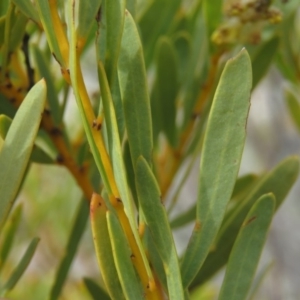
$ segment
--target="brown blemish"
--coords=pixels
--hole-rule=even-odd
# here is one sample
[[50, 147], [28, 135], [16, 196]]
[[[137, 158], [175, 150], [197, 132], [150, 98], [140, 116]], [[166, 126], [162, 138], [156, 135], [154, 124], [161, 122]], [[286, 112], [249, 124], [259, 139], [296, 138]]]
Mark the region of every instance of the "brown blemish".
[[102, 126], [101, 122], [100, 124], [96, 118], [94, 121], [93, 119], [92, 127], [96, 129], [98, 132], [101, 128]]
[[248, 225], [252, 222], [258, 217], [256, 216], [254, 216], [252, 217], [246, 221], [245, 222], [242, 226], [244, 227]]
[[201, 227], [201, 222], [197, 220], [195, 223], [194, 230], [195, 231], [200, 231], [202, 226]]

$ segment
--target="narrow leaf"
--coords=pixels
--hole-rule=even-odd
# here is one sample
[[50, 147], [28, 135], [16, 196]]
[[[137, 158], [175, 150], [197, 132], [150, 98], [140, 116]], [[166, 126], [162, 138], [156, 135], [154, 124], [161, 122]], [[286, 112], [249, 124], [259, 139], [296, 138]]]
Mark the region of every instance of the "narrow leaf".
[[16, 268], [9, 279], [6, 283], [3, 288], [4, 295], [7, 291], [12, 290], [23, 274], [30, 263], [40, 239], [38, 238], [34, 238], [29, 245]]
[[211, 245], [216, 236], [221, 224], [226, 208], [228, 202], [232, 193], [238, 172], [245, 140], [245, 128], [250, 102], [249, 102], [251, 86], [251, 62], [248, 53], [243, 49], [236, 57], [227, 62], [216, 91], [208, 121], [204, 142], [200, 166], [199, 190], [198, 197], [195, 228], [182, 262], [182, 268], [183, 284], [186, 288], [196, 275], [203, 263], [209, 251]]
[[149, 2], [147, 9], [145, 9], [138, 22], [141, 33], [142, 38], [145, 51], [145, 58], [147, 66], [151, 62], [154, 52], [155, 45], [160, 35], [165, 35], [168, 31], [174, 20], [174, 16], [176, 15], [176, 11], [179, 9], [181, 2], [180, 0], [156, 0]]
[[78, 22], [77, 29], [76, 29], [79, 42], [79, 48], [82, 48], [87, 41], [88, 40], [86, 40], [93, 25], [96, 21], [96, 16], [99, 10], [102, 0], [96, 0], [88, 1], [80, 0], [78, 9], [80, 13], [78, 15]]
[[[43, 164], [52, 164], [55, 162], [54, 159], [49, 156], [45, 151], [35, 144], [33, 147], [32, 152], [30, 157], [30, 161]], [[9, 129], [12, 122], [12, 119], [4, 115], [0, 115], [0, 135], [4, 141]]]
[[110, 297], [114, 300], [124, 299], [124, 297], [120, 283], [115, 265], [112, 251], [112, 247], [108, 230], [106, 218], [106, 213], [107, 209], [103, 199], [100, 195], [94, 194], [91, 200], [90, 207], [90, 213], [91, 223], [95, 249], [102, 276]]
[[[191, 286], [193, 287], [206, 281], [222, 267], [225, 265], [228, 259], [235, 240], [239, 230], [247, 214], [258, 198], [262, 195], [268, 193], [273, 193], [276, 199], [276, 205], [275, 210], [277, 210], [281, 204], [298, 177], [299, 169], [299, 160], [295, 157], [290, 157], [282, 162], [277, 166], [268, 174], [259, 180], [249, 195], [243, 201], [239, 201], [237, 206], [235, 208], [229, 215], [225, 217], [219, 233], [213, 248], [215, 249], [208, 256], [200, 271], [197, 275]], [[282, 180], [283, 177], [286, 180]]]
[[156, 90], [152, 102], [154, 101], [157, 103], [158, 111], [160, 115], [152, 117], [153, 123], [158, 122], [157, 117], [161, 117], [162, 129], [166, 135], [169, 142], [171, 146], [175, 147], [177, 143], [176, 116], [176, 100], [178, 91], [179, 83], [177, 71], [178, 70], [177, 61], [177, 56], [173, 45], [169, 39], [164, 37], [158, 41], [156, 51], [156, 79], [154, 89]]
[[257, 202], [251, 209], [247, 215], [237, 237], [229, 258], [225, 276], [221, 289], [219, 297], [220, 300], [242, 300], [246, 298], [252, 282], [259, 260], [267, 235], [274, 211], [275, 201], [273, 194], [266, 194], [260, 198]]
[[122, 139], [125, 129], [125, 124], [122, 99], [120, 90], [118, 74], [117, 70], [118, 66], [118, 62], [121, 46], [121, 41], [123, 32], [126, 0], [116, 1], [103, 0], [101, 8], [101, 19], [99, 22], [99, 29], [100, 33], [97, 37], [96, 42], [97, 59], [101, 61], [104, 65], [112, 95], [115, 109], [120, 137]]
[[109, 300], [111, 299], [103, 289], [93, 280], [89, 278], [84, 278], [84, 283], [90, 294], [93, 300]]
[[20, 222], [22, 210], [22, 206], [18, 205], [14, 210], [12, 215], [9, 220], [6, 224], [4, 232], [2, 233], [2, 237], [3, 239], [1, 243], [0, 256], [0, 269], [3, 267], [12, 247], [15, 237], [18, 226]]
[[292, 90], [288, 89], [286, 89], [285, 92], [286, 101], [290, 115], [291, 116], [294, 123], [295, 124], [298, 131], [299, 133], [300, 131], [300, 105], [298, 100], [295, 94]]
[[260, 80], [261, 80], [268, 70], [270, 66], [277, 51], [279, 44], [279, 39], [278, 37], [274, 37], [268, 41], [263, 44], [255, 55], [252, 61], [253, 79], [253, 87], [254, 89]]
[[118, 130], [115, 112], [107, 80], [102, 63], [100, 61], [98, 71], [99, 69], [99, 77], [103, 102], [104, 113], [107, 129], [107, 133], [109, 144], [110, 156], [112, 160], [113, 168], [117, 185], [120, 192], [121, 199], [123, 203], [125, 212], [128, 218], [132, 230], [136, 240], [143, 259], [143, 261], [146, 266], [149, 277], [152, 278], [151, 272], [140, 238], [136, 229], [136, 224], [133, 206], [133, 202], [129, 194], [126, 172], [125, 168], [122, 154], [122, 150]]
[[[244, 193], [246, 191], [252, 186], [256, 178], [257, 177], [251, 174], [249, 174], [244, 176], [237, 179], [231, 196], [231, 200], [240, 200]], [[196, 205], [193, 205], [190, 209], [186, 211], [179, 215], [170, 222], [171, 227], [174, 229], [183, 226], [188, 223], [192, 221], [196, 218]]]
[[146, 81], [146, 75], [143, 56], [142, 47], [137, 29], [133, 19], [128, 11], [125, 12], [125, 20], [119, 63], [119, 75], [121, 91], [124, 107], [125, 120], [132, 161], [134, 166], [139, 156], [142, 155], [150, 165], [152, 160], [152, 150], [153, 146], [152, 141], [152, 131], [151, 118], [150, 103]]
[[165, 209], [162, 203], [159, 188], [155, 178], [146, 160], [142, 157], [140, 157], [137, 162], [136, 167], [136, 184], [139, 200], [147, 225], [148, 226], [154, 242], [163, 262], [167, 280], [169, 299], [183, 299], [184, 295], [181, 282], [181, 277], [177, 254], [167, 216]]
[[68, 275], [69, 270], [73, 261], [79, 245], [82, 236], [84, 232], [87, 221], [89, 214], [89, 208], [87, 203], [82, 199], [79, 204], [73, 226], [72, 226], [70, 234], [67, 243], [64, 253], [64, 255], [60, 262], [55, 276], [55, 280], [50, 293], [50, 299], [58, 299]]
[[210, 37], [214, 30], [220, 25], [222, 16], [222, 0], [218, 0], [213, 2], [209, 0], [204, 0], [203, 3], [203, 13], [205, 18], [208, 36]]
[[51, 52], [54, 56], [61, 66], [65, 63], [60, 49], [59, 44], [57, 37], [57, 33], [55, 32], [51, 16], [50, 7], [49, 1], [39, 0], [35, 0], [36, 5], [41, 22], [47, 38], [47, 41], [49, 45]]
[[124, 232], [115, 214], [108, 211], [106, 214], [107, 221], [110, 240], [111, 242], [113, 255], [115, 264], [122, 288], [126, 299], [129, 300], [138, 300], [143, 299], [143, 289], [142, 284], [138, 277], [136, 273], [131, 259], [135, 259], [131, 255], [131, 251]]
[[41, 77], [45, 79], [47, 86], [47, 98], [52, 117], [53, 117], [54, 122], [56, 125], [60, 124], [61, 120], [61, 110], [59, 104], [58, 96], [58, 92], [55, 87], [54, 82], [54, 78], [50, 72], [49, 63], [43, 53], [37, 45], [36, 44], [33, 48], [33, 52], [35, 59], [37, 70], [40, 76]]
[[15, 197], [22, 180], [26, 167], [28, 163], [36, 135], [40, 124], [41, 118], [45, 103], [46, 95], [46, 89], [45, 80], [40, 80], [29, 92], [18, 110], [7, 135], [0, 155], [0, 188], [1, 192], [0, 199], [0, 228], [1, 228], [14, 202]]
[[39, 19], [37, 16], [37, 12], [34, 6], [31, 1], [25, 0], [13, 0], [13, 2], [24, 15], [28, 18], [32, 20], [36, 23], [39, 24]]

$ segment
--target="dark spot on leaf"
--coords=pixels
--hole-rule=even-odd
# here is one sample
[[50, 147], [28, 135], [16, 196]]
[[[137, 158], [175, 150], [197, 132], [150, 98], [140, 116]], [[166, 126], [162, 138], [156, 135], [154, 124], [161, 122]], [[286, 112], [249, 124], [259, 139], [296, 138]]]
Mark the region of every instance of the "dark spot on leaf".
[[245, 222], [243, 225], [243, 227], [247, 226], [248, 225], [252, 222], [258, 217], [256, 216], [254, 216], [252, 217], [246, 221]]

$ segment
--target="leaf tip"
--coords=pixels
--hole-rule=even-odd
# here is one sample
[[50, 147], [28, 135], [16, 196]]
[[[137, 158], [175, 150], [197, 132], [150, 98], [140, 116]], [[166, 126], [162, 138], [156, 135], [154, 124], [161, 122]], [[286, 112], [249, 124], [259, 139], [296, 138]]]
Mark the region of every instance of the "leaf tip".
[[105, 210], [106, 210], [106, 206], [103, 198], [98, 194], [94, 192], [91, 199], [90, 204], [90, 212], [92, 216], [95, 212], [97, 210], [101, 208]]

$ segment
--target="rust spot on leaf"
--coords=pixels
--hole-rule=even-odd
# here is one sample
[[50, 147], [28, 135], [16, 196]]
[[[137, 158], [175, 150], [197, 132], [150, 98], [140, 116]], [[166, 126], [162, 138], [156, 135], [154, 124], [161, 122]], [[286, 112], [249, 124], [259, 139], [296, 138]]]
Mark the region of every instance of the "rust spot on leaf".
[[197, 220], [195, 223], [194, 230], [195, 231], [200, 231], [202, 226], [201, 227], [201, 222]]

